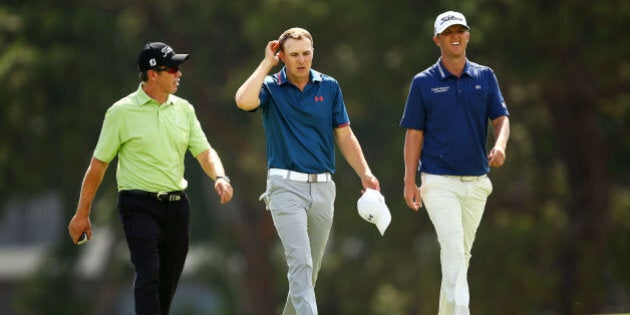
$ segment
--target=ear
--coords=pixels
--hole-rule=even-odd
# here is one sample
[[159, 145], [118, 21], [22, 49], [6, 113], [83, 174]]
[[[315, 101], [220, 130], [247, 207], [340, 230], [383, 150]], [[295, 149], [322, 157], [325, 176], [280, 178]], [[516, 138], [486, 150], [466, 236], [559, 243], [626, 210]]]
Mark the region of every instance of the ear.
[[434, 42], [436, 46], [440, 46], [440, 44], [438, 36], [433, 36], [433, 42]]
[[278, 58], [283, 62], [285, 62], [284, 58], [284, 54], [283, 51], [279, 51], [277, 54]]
[[149, 80], [153, 80], [158, 76], [158, 72], [149, 70], [148, 72], [147, 70], [147, 75], [149, 79]]

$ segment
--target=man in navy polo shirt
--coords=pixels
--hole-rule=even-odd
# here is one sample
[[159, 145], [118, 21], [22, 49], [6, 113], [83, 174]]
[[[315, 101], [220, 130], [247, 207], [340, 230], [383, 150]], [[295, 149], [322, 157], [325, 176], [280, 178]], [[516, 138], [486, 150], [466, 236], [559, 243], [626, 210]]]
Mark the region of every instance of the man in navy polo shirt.
[[[441, 249], [440, 253], [442, 278], [439, 307], [439, 315], [470, 314], [467, 275], [472, 245], [485, 208], [487, 198], [493, 188], [487, 174], [490, 167], [501, 167], [506, 159], [505, 151], [509, 136], [509, 114], [492, 69], [467, 60], [465, 51], [471, 35], [465, 18], [461, 13], [449, 11], [439, 15], [436, 20], [433, 41], [440, 48], [441, 57], [436, 63], [413, 78], [400, 126], [407, 129], [404, 147], [404, 199], [411, 210], [418, 211], [423, 202], [435, 228]], [[494, 146], [486, 153], [488, 121], [492, 121], [495, 137]], [[421, 174], [421, 188], [416, 185], [416, 174], [419, 170]]]
[[[332, 224], [336, 191], [332, 176], [335, 170], [334, 144], [336, 140], [342, 154], [360, 178], [363, 188], [380, 189], [378, 180], [372, 173], [363, 155], [359, 142], [352, 132], [339, 84], [334, 78], [311, 69], [314, 49], [313, 40], [309, 32], [301, 28], [291, 28], [283, 33], [278, 40], [269, 41], [265, 50], [265, 57], [258, 67], [237, 91], [235, 99], [238, 107], [247, 111], [253, 111], [260, 107], [263, 112], [263, 124], [267, 141], [267, 158], [268, 166], [267, 188], [261, 197], [270, 211], [285, 252], [288, 268], [289, 291], [283, 315], [296, 314], [307, 315], [318, 314], [314, 289]], [[273, 75], [267, 75], [282, 60], [286, 66]]]

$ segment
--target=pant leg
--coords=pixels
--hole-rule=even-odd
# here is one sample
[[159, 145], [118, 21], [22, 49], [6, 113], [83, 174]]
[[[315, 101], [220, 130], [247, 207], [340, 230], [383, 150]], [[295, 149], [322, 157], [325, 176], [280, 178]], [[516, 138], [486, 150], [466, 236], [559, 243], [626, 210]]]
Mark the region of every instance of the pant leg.
[[487, 176], [477, 181], [464, 183], [467, 187], [467, 192], [462, 201], [462, 221], [464, 229], [464, 244], [465, 252], [470, 256], [477, 230], [480, 224], [485, 208], [488, 196], [492, 193], [492, 185], [491, 181]]
[[460, 199], [465, 192], [465, 188], [459, 183], [442, 176], [423, 174], [422, 179], [422, 199], [427, 209], [428, 214], [434, 226], [440, 246], [440, 257], [442, 277], [439, 306], [439, 315], [462, 315], [469, 314], [468, 308], [469, 302], [469, 292], [467, 280], [467, 271], [469, 258], [464, 245], [464, 228], [462, 220], [462, 207]]
[[134, 290], [135, 310], [137, 315], [151, 315], [160, 314], [160, 309], [158, 288], [160, 283], [160, 279], [159, 272], [160, 268], [159, 249], [159, 243], [163, 235], [163, 228], [160, 222], [151, 212], [160, 210], [155, 208], [156, 205], [146, 201], [143, 196], [137, 196], [129, 194], [121, 194], [119, 198], [119, 206], [120, 217], [125, 233], [126, 239], [130, 253], [130, 259], [134, 266], [135, 270], [133, 286]]
[[313, 262], [313, 286], [315, 287], [329, 237], [332, 226], [334, 214], [334, 203], [336, 195], [336, 188], [334, 182], [328, 183], [317, 183], [311, 184], [311, 191], [313, 202], [308, 212], [308, 232], [310, 243]]
[[316, 315], [317, 311], [313, 280], [313, 261], [308, 230], [308, 221], [307, 212], [311, 202], [309, 195], [310, 188], [308, 183], [301, 183], [274, 177], [268, 178], [266, 195], [265, 199], [272, 215], [273, 221], [283, 246], [288, 268], [289, 291], [283, 314], [288, 315]]
[[174, 202], [167, 202], [167, 208], [166, 228], [164, 237], [159, 247], [160, 255], [160, 277], [159, 296], [162, 315], [168, 315], [170, 310], [173, 297], [176, 291], [177, 286], [184, 267], [189, 247], [190, 208], [188, 199], [185, 195], [180, 201]]

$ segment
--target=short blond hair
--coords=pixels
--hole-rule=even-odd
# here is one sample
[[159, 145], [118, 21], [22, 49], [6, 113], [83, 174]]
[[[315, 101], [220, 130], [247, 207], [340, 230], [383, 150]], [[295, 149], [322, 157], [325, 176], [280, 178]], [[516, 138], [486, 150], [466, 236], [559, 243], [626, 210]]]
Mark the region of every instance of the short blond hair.
[[284, 43], [289, 39], [294, 39], [298, 40], [304, 38], [306, 38], [310, 40], [312, 47], [314, 43], [312, 36], [306, 29], [295, 27], [287, 30], [282, 33], [278, 39], [280, 47], [280, 50], [283, 51], [284, 49]]

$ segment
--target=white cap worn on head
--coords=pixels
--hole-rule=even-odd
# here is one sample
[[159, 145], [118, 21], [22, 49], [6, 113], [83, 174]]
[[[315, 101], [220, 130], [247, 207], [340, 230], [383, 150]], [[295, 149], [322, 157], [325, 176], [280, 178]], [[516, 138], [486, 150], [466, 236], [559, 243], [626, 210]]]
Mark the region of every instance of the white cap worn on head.
[[365, 192], [359, 199], [357, 203], [358, 212], [361, 217], [370, 223], [375, 224], [382, 236], [391, 222], [391, 214], [385, 202], [384, 196], [378, 191], [373, 189], [367, 188]]
[[439, 15], [436, 19], [434, 25], [434, 35], [440, 34], [447, 28], [452, 25], [461, 25], [469, 29], [471, 28], [467, 24], [465, 16], [461, 13], [453, 11], [448, 11]]

